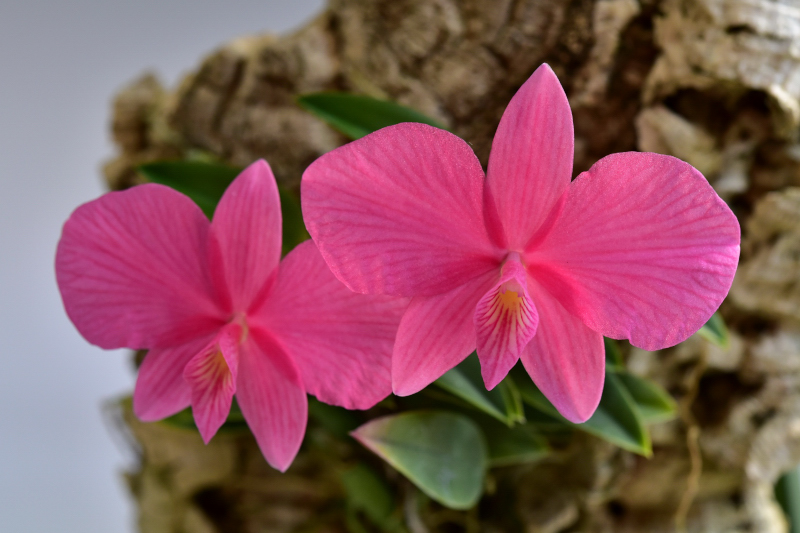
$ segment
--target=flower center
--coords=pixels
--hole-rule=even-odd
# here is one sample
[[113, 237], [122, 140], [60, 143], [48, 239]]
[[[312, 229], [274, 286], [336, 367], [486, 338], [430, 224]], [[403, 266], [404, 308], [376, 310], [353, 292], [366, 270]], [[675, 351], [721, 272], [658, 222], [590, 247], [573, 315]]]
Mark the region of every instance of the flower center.
[[[526, 265], [522, 258], [523, 256], [522, 252], [511, 250], [509, 250], [505, 258], [503, 259], [501, 268], [504, 272], [506, 268], [515, 268], [516, 266], [520, 266], [524, 269]], [[512, 264], [516, 263], [516, 265]]]
[[518, 315], [524, 303], [523, 296], [526, 292], [519, 280], [524, 280], [524, 272], [525, 266], [522, 261], [520, 253], [515, 251], [510, 251], [503, 262], [501, 269], [501, 279], [504, 280], [499, 286], [495, 298], [495, 309], [500, 311]]
[[238, 337], [238, 344], [240, 345], [244, 343], [247, 339], [249, 334], [249, 327], [247, 323], [246, 314], [242, 312], [236, 312], [231, 318], [228, 325], [234, 325], [240, 327], [240, 333]]
[[517, 291], [507, 288], [502, 290], [498, 296], [499, 302], [502, 307], [513, 313], [518, 313], [521, 305], [522, 305], [522, 299]]

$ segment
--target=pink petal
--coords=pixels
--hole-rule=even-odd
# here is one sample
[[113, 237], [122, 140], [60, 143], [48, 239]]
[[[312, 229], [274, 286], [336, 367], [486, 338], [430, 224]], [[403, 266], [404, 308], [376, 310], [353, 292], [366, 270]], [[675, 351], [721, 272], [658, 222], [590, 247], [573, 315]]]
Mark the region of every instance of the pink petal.
[[568, 312], [560, 303], [532, 279], [528, 285], [539, 312], [539, 324], [536, 334], [521, 354], [522, 363], [537, 386], [565, 418], [576, 423], [584, 422], [595, 412], [602, 394], [605, 372], [605, 355], [602, 335], [591, 330], [577, 317]]
[[394, 393], [400, 396], [406, 396], [420, 391], [466, 358], [476, 348], [476, 338], [474, 322], [475, 307], [479, 300], [496, 283], [499, 273], [495, 270], [472, 280], [444, 294], [438, 296], [413, 298], [401, 321], [396, 340], [392, 362], [392, 376]]
[[241, 347], [236, 397], [243, 414], [265, 458], [270, 465], [283, 472], [290, 466], [302, 443], [307, 421], [307, 398], [298, 373], [292, 361], [274, 340], [256, 330], [251, 330], [250, 334]]
[[480, 360], [483, 379], [488, 390], [492, 389], [503, 379], [518, 360], [522, 351], [535, 334], [539, 320], [536, 307], [528, 294], [527, 285], [527, 275], [517, 253], [513, 253], [503, 266], [500, 280], [482, 298], [478, 303], [474, 315], [474, 321], [477, 338], [477, 353]]
[[281, 264], [276, 284], [262, 310], [251, 317], [251, 324], [258, 324], [270, 331], [286, 350], [297, 366], [302, 376], [305, 389], [322, 401], [352, 409], [368, 409], [391, 393], [391, 359], [395, 336], [403, 313], [408, 305], [408, 299], [378, 295], [364, 295], [352, 292], [333, 276], [312, 241], [305, 241], [286, 256]]
[[236, 387], [239, 353], [238, 344], [242, 334], [242, 328], [233, 322], [225, 326], [215, 338], [187, 363], [183, 375], [191, 389], [193, 417], [203, 439], [206, 445], [226, 420], [229, 413]]
[[149, 351], [139, 369], [133, 397], [133, 410], [137, 417], [145, 422], [160, 420], [181, 411], [190, 405], [192, 394], [189, 384], [184, 380], [183, 373], [186, 364], [214, 338], [209, 335], [172, 348], [156, 348]]
[[731, 286], [739, 255], [740, 229], [735, 216], [696, 169], [673, 157], [649, 153], [622, 153], [604, 157], [573, 183], [565, 196], [563, 208], [550, 233], [527, 253], [529, 272], [571, 312], [581, 318], [591, 329], [611, 338], [629, 338], [632, 344], [647, 350], [661, 349], [681, 342], [700, 328], [719, 306]]
[[215, 211], [211, 232], [215, 245], [212, 249], [212, 265], [215, 282], [233, 311], [245, 312], [252, 303], [262, 297], [280, 260], [282, 233], [282, 221], [279, 195], [276, 182], [269, 165], [263, 160], [258, 160], [245, 169], [227, 189]]
[[469, 146], [453, 134], [424, 124], [405, 123], [382, 129], [322, 156], [309, 166], [303, 176], [301, 197], [305, 222], [323, 257], [335, 275], [355, 292], [413, 296], [442, 294], [494, 268], [498, 263], [497, 251], [490, 244], [483, 220], [482, 202], [484, 175], [479, 162]]
[[76, 209], [65, 224], [56, 255], [56, 276], [67, 313], [81, 334], [90, 342], [106, 349], [125, 347], [137, 349], [173, 346], [210, 333], [220, 325], [220, 311], [216, 305], [213, 288], [208, 274], [207, 249], [208, 222], [200, 209], [187, 197], [165, 186], [148, 183], [125, 191], [109, 193]]
[[523, 250], [528, 242], [543, 225], [556, 202], [569, 185], [572, 173], [574, 138], [572, 116], [567, 98], [556, 76], [547, 64], [542, 64], [518, 91], [504, 112], [493, 141], [488, 167], [486, 186], [487, 224], [493, 237], [498, 244], [512, 250]]

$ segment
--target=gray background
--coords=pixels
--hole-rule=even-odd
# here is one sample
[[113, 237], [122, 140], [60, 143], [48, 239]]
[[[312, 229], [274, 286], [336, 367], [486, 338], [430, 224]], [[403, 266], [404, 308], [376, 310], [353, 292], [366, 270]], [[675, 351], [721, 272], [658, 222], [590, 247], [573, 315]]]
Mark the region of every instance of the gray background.
[[323, 0], [172, 1], [139, 1], [87, 0], [60, 2], [0, 0], [0, 350], [0, 532], [132, 532], [135, 516], [120, 474], [133, 458], [112, 434], [100, 411], [104, 401], [132, 390], [134, 375], [126, 351], [107, 353], [84, 342], [64, 314], [54, 280], [53, 259], [60, 228], [74, 207], [103, 193], [98, 164], [113, 153], [107, 128], [112, 93], [146, 69], [153, 69], [168, 86], [174, 86], [182, 73], [196, 66], [201, 57], [225, 41], [241, 35], [266, 31], [282, 32], [298, 26], [322, 7]]

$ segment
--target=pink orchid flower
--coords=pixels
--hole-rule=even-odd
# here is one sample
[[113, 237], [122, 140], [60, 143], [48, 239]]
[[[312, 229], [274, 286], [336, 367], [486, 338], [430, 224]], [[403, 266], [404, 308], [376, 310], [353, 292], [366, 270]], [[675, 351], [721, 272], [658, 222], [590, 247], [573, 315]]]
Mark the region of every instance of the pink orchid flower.
[[737, 219], [696, 169], [673, 157], [649, 153], [623, 153], [606, 156], [571, 182], [574, 136], [570, 106], [556, 75], [543, 64], [518, 91], [503, 114], [493, 144], [486, 175], [470, 147], [455, 135], [426, 125], [407, 123], [383, 129], [322, 156], [305, 171], [302, 184], [303, 211], [308, 229], [333, 273], [355, 292], [413, 297], [399, 327], [392, 359], [393, 391], [400, 396], [418, 392], [477, 349], [486, 387], [495, 388], [519, 358], [537, 386], [569, 421], [582, 422], [591, 416], [599, 402], [604, 380], [603, 336], [630, 340], [633, 345], [652, 351], [681, 343], [707, 321], [727, 294], [738, 262], [740, 232]]
[[351, 292], [331, 274], [311, 240], [299, 245], [280, 262], [282, 221], [277, 184], [266, 161], [258, 161], [243, 171], [227, 189], [210, 223], [196, 204], [183, 194], [162, 185], [148, 184], [105, 195], [78, 208], [65, 224], [56, 257], [56, 276], [67, 313], [81, 334], [90, 342], [106, 349], [118, 348], [149, 349], [138, 374], [133, 401], [134, 413], [145, 422], [165, 418], [191, 405], [198, 429], [207, 444], [226, 419], [234, 396], [268, 463], [284, 472], [297, 453], [306, 428], [308, 392], [325, 402], [357, 409], [369, 408], [391, 392], [390, 359], [394, 337], [407, 300], [384, 297], [367, 297]]

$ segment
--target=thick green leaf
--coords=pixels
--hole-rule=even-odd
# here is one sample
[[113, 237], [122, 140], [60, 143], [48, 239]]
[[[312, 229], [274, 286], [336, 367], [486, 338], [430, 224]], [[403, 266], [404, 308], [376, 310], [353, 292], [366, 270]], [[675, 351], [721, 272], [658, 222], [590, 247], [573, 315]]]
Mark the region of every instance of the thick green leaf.
[[652, 454], [650, 438], [639, 413], [635, 402], [615, 373], [607, 372], [602, 396], [599, 407], [593, 416], [584, 423], [576, 425], [588, 432], [607, 440], [627, 450], [647, 456]]
[[[148, 181], [165, 185], [185, 194], [195, 202], [211, 220], [215, 209], [226, 189], [241, 171], [241, 169], [218, 163], [195, 161], [162, 161], [141, 165], [137, 169]], [[283, 222], [282, 249], [284, 255], [290, 251], [298, 244], [310, 238], [303, 221], [299, 198], [292, 192], [279, 187], [279, 191]]]
[[574, 429], [574, 425], [569, 422], [559, 415], [549, 414], [537, 408], [529, 408], [526, 413], [527, 423], [532, 425], [537, 431], [550, 437], [557, 436], [564, 437], [570, 434]]
[[698, 330], [698, 334], [707, 340], [723, 348], [727, 348], [730, 342], [728, 330], [723, 319], [719, 313], [714, 313], [707, 323]]
[[188, 407], [183, 410], [162, 420], [161, 423], [167, 424], [172, 426], [197, 430], [194, 420], [192, 412], [190, 407]]
[[625, 368], [621, 352], [617, 341], [604, 337], [604, 342], [606, 358], [606, 367], [609, 369], [620, 370]]
[[490, 391], [482, 390], [469, 379], [457, 368], [453, 368], [435, 382], [436, 385], [458, 397], [475, 407], [501, 421], [506, 422], [508, 420], [503, 408], [503, 400], [501, 395], [499, 398]]
[[437, 380], [435, 384], [485, 413], [509, 425], [524, 421], [524, 413], [521, 403], [521, 398], [511, 378], [507, 378], [491, 391], [487, 391], [481, 375], [480, 363], [475, 352], [464, 360], [464, 361]]
[[348, 506], [353, 510], [363, 512], [375, 525], [383, 525], [387, 523], [395, 507], [392, 493], [384, 481], [371, 469], [363, 464], [357, 464], [341, 473], [341, 480], [344, 487]]
[[165, 185], [175, 189], [188, 196], [197, 203], [208, 217], [212, 218], [214, 210], [224, 192], [236, 176], [240, 173], [241, 169], [222, 164], [193, 161], [161, 161], [141, 165], [137, 169], [148, 181]]
[[[516, 381], [524, 402], [544, 413], [576, 428], [608, 441], [624, 449], [649, 457], [652, 452], [650, 438], [633, 398], [614, 372], [606, 372], [605, 383], [600, 403], [593, 416], [583, 424], [574, 424], [563, 418], [556, 409], [530, 379], [525, 380], [519, 377]], [[515, 369], [515, 374], [519, 375], [520, 371]]]
[[366, 447], [382, 458], [404, 475], [426, 494], [443, 505], [455, 509], [468, 509], [475, 505], [481, 495], [487, 463], [487, 447], [482, 433], [476, 424], [466, 416], [445, 411], [412, 411], [373, 420], [355, 430], [352, 435]]
[[521, 395], [512, 377], [508, 374], [499, 385], [495, 388], [500, 391], [503, 397], [504, 402], [507, 415], [511, 424], [518, 423], [523, 423], [526, 421], [524, 408]]
[[353, 139], [358, 139], [381, 128], [405, 122], [415, 122], [427, 124], [444, 129], [443, 125], [431, 118], [410, 108], [388, 101], [375, 99], [367, 96], [341, 92], [322, 92], [302, 95], [297, 98], [298, 105], [320, 118], [345, 135]]
[[355, 412], [336, 406], [321, 402], [313, 397], [309, 396], [308, 401], [308, 412], [309, 418], [335, 437], [346, 439], [350, 432], [357, 428], [360, 421], [358, 416]]
[[557, 410], [544, 395], [533, 382], [522, 365], [518, 363], [512, 370], [510, 374], [514, 377], [521, 396], [524, 403], [553, 418], [568, 424], [571, 424], [559, 414]]
[[787, 472], [778, 480], [775, 488], [776, 498], [786, 515], [790, 533], [800, 533], [800, 465]]
[[301, 209], [300, 201], [297, 195], [292, 192], [279, 187], [279, 191], [283, 225], [282, 226], [282, 254], [286, 255], [300, 243], [311, 238], [304, 224]]
[[[241, 411], [235, 398], [232, 401], [231, 409], [225, 422], [220, 428], [219, 432], [234, 431], [241, 431], [248, 427]], [[173, 415], [162, 420], [161, 422], [173, 426], [197, 431], [191, 407], [189, 407]]]
[[675, 418], [677, 413], [675, 400], [661, 387], [650, 381], [624, 371], [616, 373], [617, 378], [634, 400], [637, 410], [645, 424], [661, 422]]
[[488, 444], [490, 466], [494, 467], [533, 462], [541, 459], [549, 454], [551, 450], [547, 442], [532, 424], [525, 424], [509, 427], [488, 419], [486, 423], [480, 423]]
[[348, 533], [370, 533], [367, 527], [363, 525], [359, 518], [356, 510], [349, 508], [345, 510], [345, 525]]

